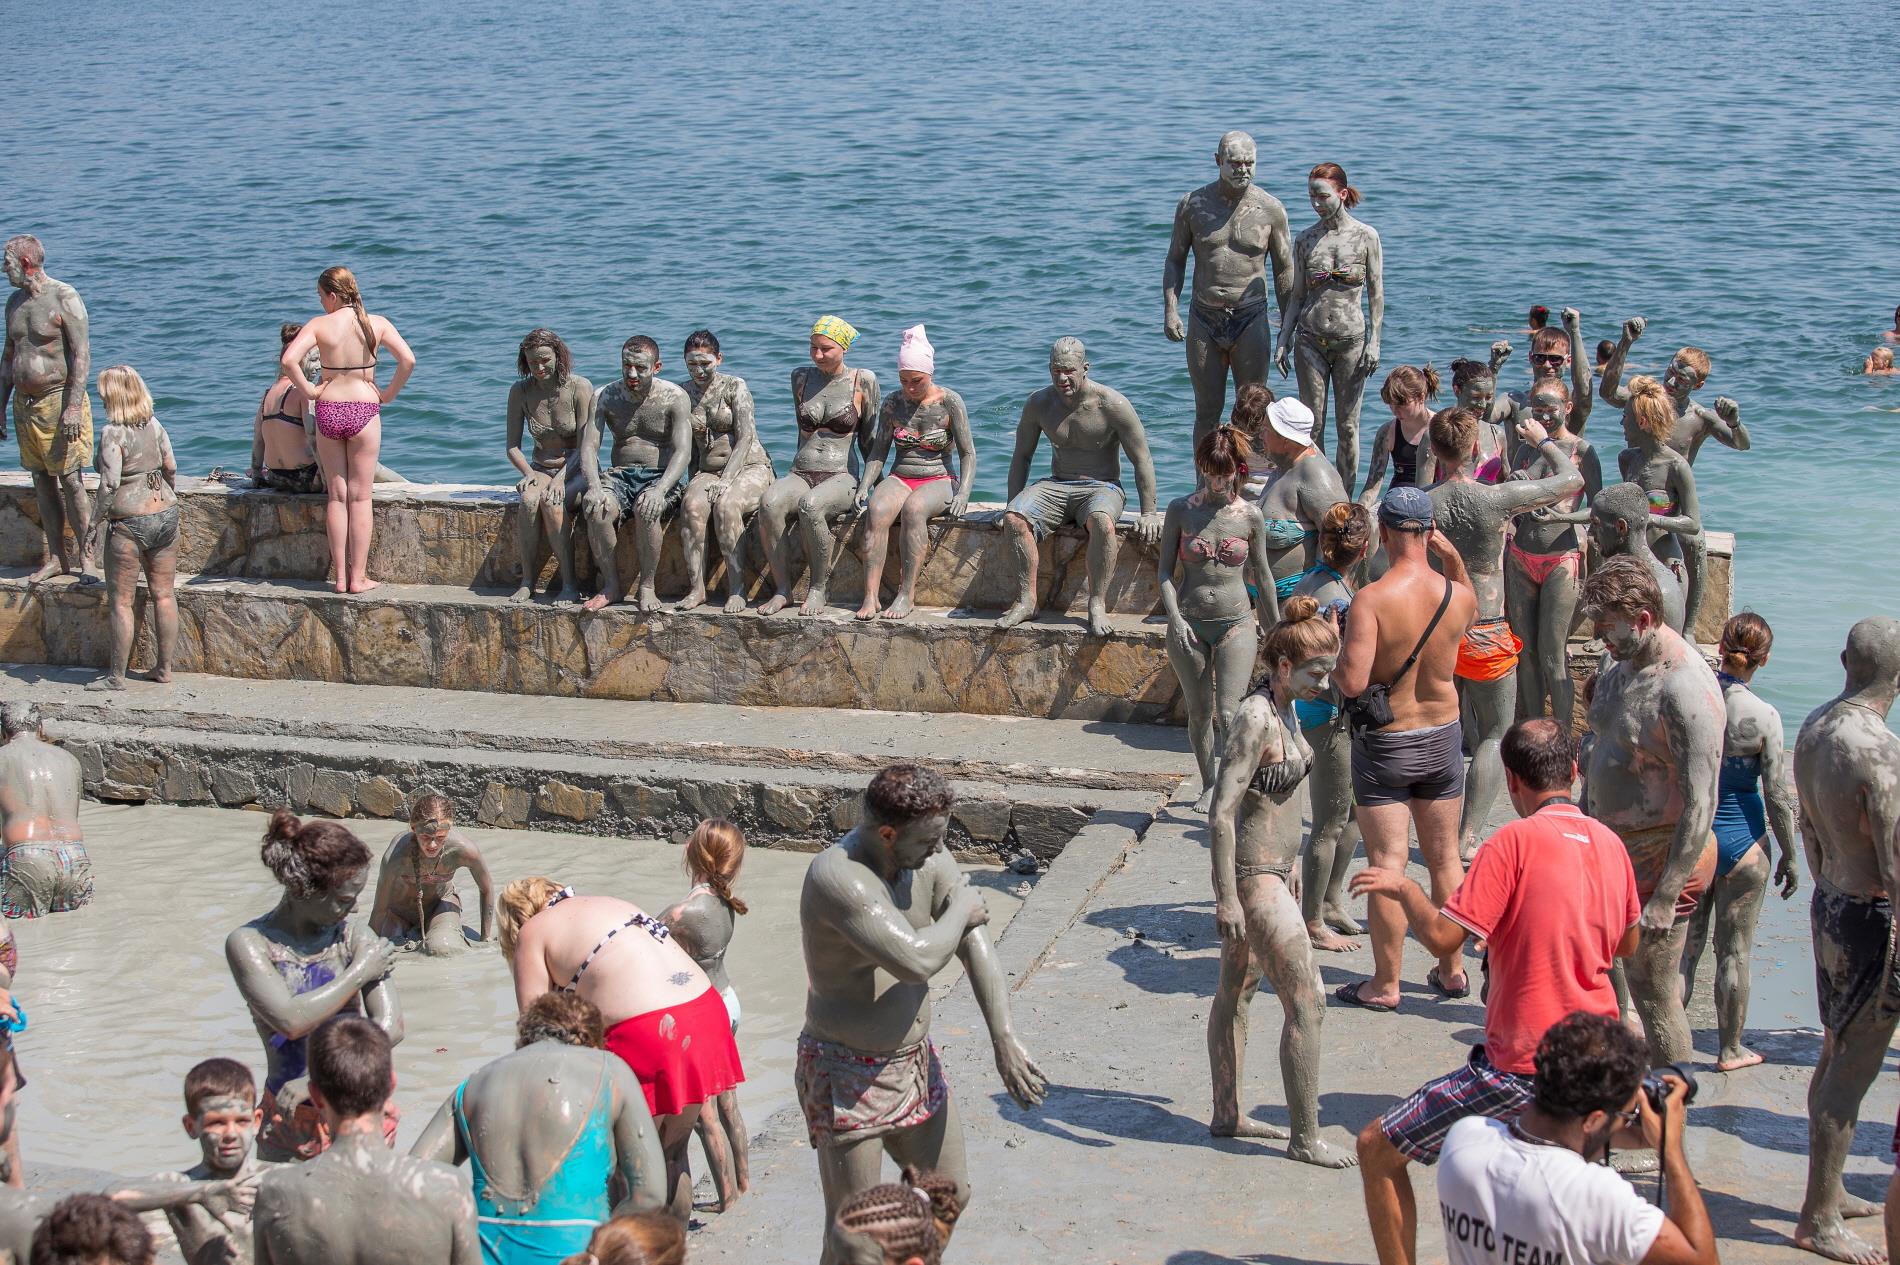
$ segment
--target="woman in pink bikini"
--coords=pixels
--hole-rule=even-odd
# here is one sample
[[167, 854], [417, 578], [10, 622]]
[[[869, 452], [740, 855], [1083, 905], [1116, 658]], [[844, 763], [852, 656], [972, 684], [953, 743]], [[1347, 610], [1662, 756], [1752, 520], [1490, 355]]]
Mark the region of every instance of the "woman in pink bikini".
[[[380, 407], [395, 399], [415, 367], [415, 357], [390, 320], [366, 312], [355, 277], [346, 267], [332, 267], [321, 274], [316, 285], [325, 314], [307, 322], [284, 350], [280, 362], [284, 373], [314, 405], [317, 430], [317, 453], [327, 486], [326, 526], [337, 593], [362, 593], [377, 586], [366, 574], [372, 527], [371, 493], [380, 449]], [[375, 377], [380, 347], [388, 347], [397, 366], [387, 388], [378, 390]], [[309, 382], [300, 362], [311, 347], [318, 349], [323, 377], [321, 387]]]
[[[934, 384], [934, 350], [921, 323], [903, 331], [899, 351], [900, 391], [883, 399], [876, 438], [856, 493], [859, 506], [869, 506], [865, 530], [865, 590], [856, 619], [902, 619], [912, 612], [915, 586], [927, 545], [927, 521], [946, 512], [952, 520], [961, 516], [968, 504], [974, 477], [974, 447], [965, 407], [959, 394]], [[890, 529], [902, 517], [901, 580], [894, 600], [880, 611], [879, 602]], [[895, 447], [895, 457], [889, 477], [884, 477], [884, 464]], [[957, 459], [954, 480], [946, 456], [953, 448]]]

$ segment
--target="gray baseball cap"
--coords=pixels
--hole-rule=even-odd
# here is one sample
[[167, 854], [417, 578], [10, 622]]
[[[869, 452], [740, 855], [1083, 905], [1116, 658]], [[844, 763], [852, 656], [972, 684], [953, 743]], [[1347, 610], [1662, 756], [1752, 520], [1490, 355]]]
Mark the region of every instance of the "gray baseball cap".
[[1388, 489], [1379, 503], [1379, 518], [1382, 524], [1393, 529], [1414, 532], [1427, 532], [1432, 528], [1434, 517], [1433, 501], [1425, 490], [1415, 486], [1406, 485]]

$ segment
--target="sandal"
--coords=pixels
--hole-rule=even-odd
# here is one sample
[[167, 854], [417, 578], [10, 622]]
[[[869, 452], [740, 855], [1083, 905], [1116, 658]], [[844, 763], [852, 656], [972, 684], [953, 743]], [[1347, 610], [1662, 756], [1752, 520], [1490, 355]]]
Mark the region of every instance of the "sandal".
[[1470, 986], [1468, 972], [1465, 977], [1465, 983], [1458, 989], [1450, 989], [1442, 983], [1439, 968], [1435, 967], [1428, 972], [1426, 981], [1429, 986], [1443, 997], [1449, 999], [1464, 999], [1470, 996]]
[[1352, 1007], [1383, 1013], [1394, 1013], [1398, 1008], [1397, 1003], [1380, 1003], [1368, 1001], [1362, 998], [1359, 991], [1360, 982], [1348, 982], [1333, 992], [1332, 996], [1333, 1000]]

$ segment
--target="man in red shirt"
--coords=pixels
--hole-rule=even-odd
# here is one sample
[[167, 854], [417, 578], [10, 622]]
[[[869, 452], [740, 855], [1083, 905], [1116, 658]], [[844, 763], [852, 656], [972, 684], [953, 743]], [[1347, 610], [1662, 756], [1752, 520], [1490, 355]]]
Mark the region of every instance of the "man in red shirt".
[[1429, 1082], [1362, 1130], [1357, 1141], [1369, 1221], [1381, 1265], [1412, 1265], [1416, 1252], [1416, 1204], [1406, 1169], [1407, 1162], [1435, 1163], [1446, 1133], [1456, 1121], [1474, 1115], [1503, 1119], [1515, 1117], [1532, 1099], [1536, 1048], [1547, 1029], [1575, 1010], [1616, 1018], [1620, 1012], [1609, 973], [1615, 959], [1636, 948], [1641, 907], [1627, 851], [1617, 833], [1579, 811], [1569, 795], [1577, 775], [1575, 742], [1553, 721], [1539, 718], [1518, 723], [1505, 734], [1501, 750], [1511, 802], [1522, 818], [1501, 828], [1478, 849], [1463, 883], [1440, 910], [1417, 884], [1395, 871], [1367, 868], [1351, 879], [1354, 894], [1380, 893], [1397, 899], [1416, 938], [1433, 954], [1455, 953], [1472, 935], [1487, 942], [1485, 1041], [1472, 1049], [1465, 1067]]

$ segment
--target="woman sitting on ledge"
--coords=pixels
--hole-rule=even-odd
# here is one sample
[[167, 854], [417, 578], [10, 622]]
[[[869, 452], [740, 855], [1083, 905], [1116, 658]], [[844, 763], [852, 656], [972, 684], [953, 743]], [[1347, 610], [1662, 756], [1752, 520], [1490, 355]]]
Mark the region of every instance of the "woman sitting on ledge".
[[[946, 513], [954, 521], [967, 508], [974, 476], [974, 447], [965, 407], [959, 394], [934, 384], [934, 352], [922, 324], [904, 330], [898, 355], [901, 390], [883, 401], [876, 439], [859, 485], [857, 500], [870, 511], [865, 529], [865, 595], [856, 619], [904, 619], [913, 609], [915, 587], [928, 543], [927, 522]], [[879, 612], [879, 598], [891, 527], [902, 518], [901, 580], [894, 600]], [[884, 463], [894, 446], [896, 455], [889, 476], [885, 478]], [[953, 481], [946, 455], [954, 448], [957, 471]]]
[[[253, 487], [295, 494], [321, 494], [325, 487], [315, 449], [316, 427], [308, 399], [276, 361], [279, 371], [276, 380], [266, 389], [254, 417], [252, 454], [248, 473]], [[407, 482], [402, 475], [379, 463], [375, 470], [374, 483], [390, 484]], [[314, 383], [321, 377], [318, 356], [313, 348], [303, 359], [305, 376]], [[299, 323], [284, 323], [280, 328], [280, 354], [303, 328]], [[222, 481], [223, 476], [215, 470], [210, 478]]]

